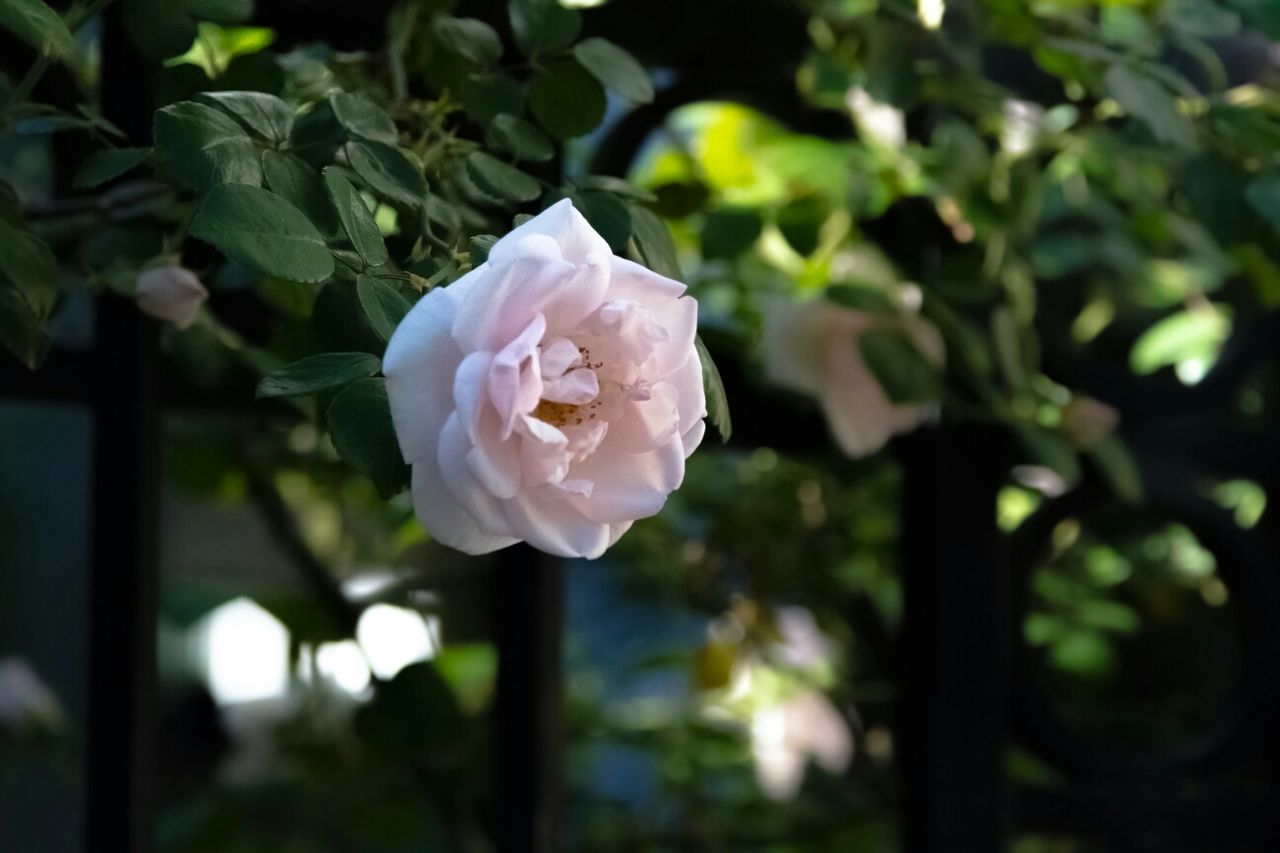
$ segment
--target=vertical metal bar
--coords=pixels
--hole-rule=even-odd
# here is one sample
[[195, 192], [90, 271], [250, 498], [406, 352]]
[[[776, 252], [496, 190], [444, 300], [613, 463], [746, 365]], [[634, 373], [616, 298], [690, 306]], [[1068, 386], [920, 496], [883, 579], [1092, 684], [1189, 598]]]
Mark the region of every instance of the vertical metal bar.
[[[93, 498], [93, 552], [90, 585], [89, 701], [85, 753], [86, 851], [111, 850], [145, 853], [152, 848], [153, 822], [150, 781], [154, 776], [152, 737], [154, 731], [158, 570], [158, 496], [160, 465], [160, 428], [157, 395], [157, 330], [130, 301], [108, 296], [98, 300], [93, 377], [85, 377], [85, 394], [94, 400]], [[105, 15], [102, 91], [104, 114], [124, 130], [134, 144], [145, 144], [149, 133], [150, 81], [144, 64], [126, 40], [119, 3]]]
[[562, 642], [564, 611], [564, 576], [561, 562], [521, 545], [502, 552], [493, 581], [495, 628], [499, 657], [495, 720], [496, 740], [497, 849], [505, 853], [550, 853], [558, 849], [561, 797], [562, 699]]
[[155, 682], [156, 599], [158, 582], [156, 522], [159, 463], [159, 424], [155, 393], [155, 331], [130, 302], [106, 298], [99, 303], [98, 343], [94, 351], [111, 383], [98, 391], [94, 408], [93, 489], [93, 553], [90, 586], [89, 696], [85, 762], [86, 820], [86, 850], [116, 850], [143, 853], [151, 848], [150, 780], [153, 775], [152, 736]]
[[1000, 761], [1007, 738], [1008, 644], [1008, 585], [1000, 535], [996, 526], [996, 496], [1004, 474], [1005, 436], [995, 429], [977, 426], [957, 426], [923, 431], [903, 443], [905, 468], [903, 549], [905, 606], [902, 642], [902, 687], [898, 735], [904, 784], [903, 836], [906, 853], [990, 853], [1004, 848], [1005, 800]]

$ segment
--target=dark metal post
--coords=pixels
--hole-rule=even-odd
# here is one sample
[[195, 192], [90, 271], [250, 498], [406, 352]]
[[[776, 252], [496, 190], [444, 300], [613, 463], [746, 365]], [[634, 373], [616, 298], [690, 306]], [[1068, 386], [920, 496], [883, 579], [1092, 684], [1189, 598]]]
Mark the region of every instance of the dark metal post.
[[550, 853], [558, 849], [561, 793], [562, 705], [562, 643], [564, 608], [563, 568], [560, 562], [521, 545], [502, 552], [493, 581], [495, 628], [499, 661], [495, 720], [496, 742], [497, 849], [505, 853]]
[[151, 848], [152, 831], [149, 782], [153, 775], [152, 741], [155, 680], [156, 597], [158, 582], [157, 545], [158, 482], [160, 458], [158, 409], [155, 394], [155, 329], [131, 303], [117, 298], [99, 301], [98, 343], [94, 351], [106, 384], [97, 390], [94, 408], [93, 551], [90, 602], [89, 697], [85, 765], [86, 817], [86, 850], [117, 850], [144, 853]]
[[[145, 853], [152, 848], [153, 825], [151, 781], [154, 777], [153, 735], [155, 706], [158, 569], [158, 495], [161, 458], [157, 371], [157, 328], [129, 301], [108, 296], [98, 300], [92, 375], [84, 377], [84, 393], [94, 400], [93, 551], [90, 597], [89, 697], [85, 755], [86, 851], [115, 850]], [[142, 60], [129, 45], [118, 6], [106, 13], [103, 43], [103, 105], [105, 114], [126, 132], [133, 144], [146, 144], [150, 125], [149, 79]]]
[[1007, 631], [1008, 598], [1005, 562], [995, 517], [997, 493], [1004, 473], [1005, 435], [992, 428], [965, 425], [922, 431], [904, 442], [904, 617], [898, 742], [904, 783], [903, 834], [906, 853], [992, 853], [1003, 848], [1005, 812], [1001, 759], [1006, 737], [1008, 664]]

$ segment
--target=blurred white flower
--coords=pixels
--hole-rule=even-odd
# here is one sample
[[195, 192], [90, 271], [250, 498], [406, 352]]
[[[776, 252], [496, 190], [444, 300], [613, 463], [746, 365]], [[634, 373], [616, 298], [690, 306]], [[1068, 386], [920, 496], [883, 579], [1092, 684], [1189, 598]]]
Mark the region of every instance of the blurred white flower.
[[57, 730], [63, 725], [65, 715], [57, 698], [36, 674], [24, 659], [16, 657], [0, 658], [0, 728], [17, 731], [38, 728]]
[[1015, 157], [1026, 154], [1034, 147], [1043, 125], [1044, 109], [1035, 103], [1012, 99], [1004, 101], [1002, 112], [1002, 123], [1000, 139], [1002, 150]]
[[847, 723], [827, 697], [817, 690], [806, 690], [783, 702], [758, 711], [753, 715], [751, 727], [752, 750], [758, 782], [766, 795], [774, 800], [791, 799], [801, 787], [808, 762], [812, 760], [830, 774], [841, 774], [846, 770], [853, 756], [853, 739]]
[[138, 307], [145, 313], [159, 320], [169, 322], [180, 329], [186, 329], [194, 322], [202, 304], [208, 297], [208, 291], [193, 272], [175, 264], [171, 264], [144, 271], [138, 275], [135, 296]]
[[811, 612], [806, 608], [795, 606], [784, 606], [776, 609], [774, 616], [776, 625], [783, 641], [777, 645], [778, 657], [785, 663], [799, 669], [809, 669], [830, 664], [835, 656], [832, 643], [820, 630]]
[[906, 140], [905, 122], [902, 112], [890, 104], [877, 101], [862, 87], [852, 87], [846, 93], [846, 103], [861, 134], [865, 137], [889, 148], [897, 149], [902, 147]]
[[830, 428], [841, 450], [854, 459], [878, 451], [894, 434], [910, 431], [932, 416], [936, 407], [924, 403], [893, 403], [864, 361], [859, 340], [868, 331], [895, 328], [905, 333], [924, 357], [939, 367], [945, 362], [945, 346], [942, 336], [934, 326], [909, 309], [897, 317], [886, 317], [837, 305], [820, 298], [800, 304], [781, 297], [764, 305], [763, 353], [767, 377], [775, 383], [820, 400]]

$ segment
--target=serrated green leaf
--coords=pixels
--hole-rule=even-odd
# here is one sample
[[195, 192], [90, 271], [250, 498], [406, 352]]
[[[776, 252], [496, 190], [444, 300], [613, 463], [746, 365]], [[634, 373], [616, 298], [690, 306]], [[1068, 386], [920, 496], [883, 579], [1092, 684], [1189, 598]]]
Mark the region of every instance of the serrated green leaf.
[[343, 229], [366, 267], [377, 267], [389, 262], [389, 257], [382, 235], [371, 212], [358, 192], [340, 171], [333, 167], [324, 169], [323, 177], [330, 198], [341, 222]]
[[713, 360], [700, 337], [695, 337], [695, 345], [702, 369], [707, 409], [708, 413], [707, 418], [720, 434], [722, 443], [728, 442], [732, 432], [732, 425], [728, 401], [721, 377]]
[[646, 189], [638, 187], [625, 179], [609, 175], [587, 175], [573, 180], [573, 184], [582, 189], [591, 189], [602, 190], [615, 194], [631, 201], [639, 201], [647, 204], [658, 202], [658, 195]]
[[941, 378], [936, 368], [915, 346], [905, 334], [888, 330], [872, 330], [860, 334], [858, 344], [865, 363], [883, 389], [889, 400], [896, 404], [933, 401], [938, 399], [942, 389]]
[[509, 114], [501, 114], [494, 117], [487, 133], [487, 139], [491, 147], [499, 148], [508, 152], [518, 160], [542, 162], [551, 159], [555, 152], [554, 144], [542, 131], [532, 124]]
[[203, 200], [191, 225], [190, 234], [213, 245], [231, 258], [267, 274], [296, 281], [319, 282], [330, 276], [334, 269], [333, 260], [321, 234], [304, 214], [282, 198], [260, 188], [230, 184], [215, 186]]
[[646, 104], [652, 102], [654, 95], [653, 87], [646, 71], [629, 52], [606, 39], [595, 37], [579, 42], [573, 49], [574, 57], [602, 84], [635, 104]]
[[647, 208], [640, 205], [631, 205], [633, 255], [636, 260], [655, 272], [679, 281], [681, 275], [674, 242], [666, 225], [659, 217]]
[[565, 47], [575, 40], [582, 27], [581, 15], [576, 11], [565, 8], [553, 0], [512, 0], [509, 9], [512, 28], [518, 47], [528, 57]]
[[271, 372], [259, 382], [256, 392], [258, 398], [292, 397], [310, 395], [335, 390], [356, 381], [374, 376], [381, 368], [380, 359], [371, 354], [359, 352], [330, 352], [306, 357]]
[[196, 190], [205, 190], [217, 184], [243, 184], [257, 187], [262, 181], [262, 172], [257, 149], [244, 129], [233, 119], [221, 111], [199, 103], [184, 101], [163, 108], [156, 112], [153, 123], [153, 134], [156, 151], [165, 169], [184, 185]]
[[495, 63], [501, 58], [503, 50], [501, 39], [495, 30], [484, 22], [473, 18], [461, 18], [443, 15], [434, 20], [432, 26], [436, 37], [446, 49], [477, 65], [489, 65]]
[[416, 208], [425, 204], [428, 189], [426, 181], [417, 165], [398, 147], [375, 141], [351, 141], [345, 147], [346, 156], [353, 169], [375, 194], [407, 207]]
[[384, 378], [367, 378], [350, 384], [336, 395], [328, 409], [326, 417], [334, 444], [340, 455], [352, 468], [370, 478], [383, 498], [389, 498], [406, 488], [409, 480], [409, 469], [402, 458], [393, 426]]
[[42, 0], [0, 0], [0, 28], [8, 30], [45, 56], [60, 58], [70, 52], [74, 39], [60, 16]]
[[383, 280], [363, 274], [357, 277], [356, 285], [358, 299], [370, 324], [383, 340], [389, 340], [397, 327], [412, 306], [393, 285]]
[[320, 174], [299, 157], [291, 153], [266, 150], [263, 154], [263, 168], [267, 183], [273, 193], [281, 197], [306, 215], [309, 220], [326, 236], [337, 232], [339, 223]]
[[15, 286], [38, 320], [47, 318], [56, 301], [58, 276], [56, 259], [52, 251], [44, 241], [29, 231], [4, 222], [0, 221], [0, 282], [7, 280]]
[[353, 135], [394, 146], [398, 141], [398, 133], [393, 120], [387, 111], [364, 96], [345, 92], [333, 92], [329, 99], [333, 113], [340, 125]]
[[77, 171], [74, 181], [75, 187], [85, 189], [99, 186], [123, 175], [143, 162], [151, 150], [146, 148], [108, 148], [95, 150], [88, 155]]
[[597, 127], [603, 118], [606, 105], [604, 89], [597, 80], [576, 61], [562, 60], [540, 69], [534, 77], [530, 92], [530, 107], [535, 117], [552, 135], [563, 139], [584, 135]]
[[237, 120], [249, 131], [277, 146], [288, 140], [294, 124], [294, 109], [279, 98], [267, 93], [249, 91], [221, 91], [200, 93], [196, 98], [219, 108]]
[[481, 190], [499, 199], [521, 202], [532, 201], [542, 194], [542, 187], [536, 179], [486, 153], [477, 151], [468, 156], [466, 164], [468, 174]]

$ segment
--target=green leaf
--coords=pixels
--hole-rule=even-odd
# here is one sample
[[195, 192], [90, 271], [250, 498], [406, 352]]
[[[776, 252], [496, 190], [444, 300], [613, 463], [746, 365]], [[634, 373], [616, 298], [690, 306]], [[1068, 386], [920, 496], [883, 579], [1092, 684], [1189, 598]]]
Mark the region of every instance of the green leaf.
[[337, 232], [339, 223], [320, 174], [298, 156], [291, 153], [266, 150], [263, 154], [263, 170], [270, 190], [304, 213], [311, 222], [326, 236]]
[[880, 288], [864, 285], [843, 284], [830, 286], [824, 292], [825, 298], [832, 303], [853, 310], [885, 316], [897, 315], [898, 310], [890, 299]]
[[204, 199], [191, 225], [191, 235], [213, 245], [231, 258], [267, 274], [296, 281], [319, 282], [330, 276], [334, 269], [333, 260], [320, 233], [304, 214], [280, 197], [260, 188], [228, 184], [214, 187]]
[[488, 125], [500, 114], [518, 114], [524, 111], [526, 96], [526, 87], [514, 79], [502, 73], [472, 75], [463, 82], [460, 94], [464, 111], [473, 120], [482, 125]]
[[605, 93], [599, 82], [576, 61], [564, 60], [550, 64], [538, 71], [533, 80], [530, 95], [530, 106], [535, 117], [552, 135], [562, 139], [580, 136], [596, 128], [604, 116], [606, 104]]
[[167, 171], [184, 185], [196, 190], [205, 190], [217, 184], [244, 184], [257, 187], [261, 183], [262, 172], [257, 149], [243, 128], [234, 120], [219, 110], [199, 103], [184, 101], [163, 108], [156, 113], [153, 122], [153, 134], [156, 150]]
[[342, 224], [344, 230], [366, 267], [377, 267], [389, 262], [389, 256], [382, 235], [371, 212], [358, 192], [339, 170], [329, 167], [324, 170], [324, 181], [330, 198]]
[[359, 380], [374, 376], [381, 368], [380, 360], [374, 355], [358, 352], [333, 352], [308, 356], [269, 373], [258, 384], [256, 394], [258, 398], [292, 397], [310, 395], [337, 389]]
[[294, 124], [294, 109], [276, 96], [260, 92], [246, 91], [203, 92], [197, 96], [200, 100], [218, 107], [237, 120], [249, 131], [277, 146], [288, 140]]
[[763, 222], [757, 210], [743, 207], [731, 207], [708, 212], [705, 217], [701, 237], [701, 246], [703, 257], [707, 259], [726, 258], [734, 258], [752, 246], [759, 236], [763, 228]]
[[494, 116], [486, 137], [491, 147], [505, 150], [518, 160], [542, 162], [551, 159], [555, 152], [554, 146], [550, 139], [534, 125], [517, 117], [505, 113]]
[[622, 178], [609, 175], [587, 175], [573, 180], [578, 188], [601, 190], [621, 196], [632, 201], [638, 201], [646, 203], [654, 203], [658, 201], [658, 196], [649, 190], [639, 187]]
[[1106, 436], [1093, 447], [1088, 454], [1098, 470], [1110, 484], [1117, 496], [1127, 503], [1136, 504], [1141, 502], [1145, 492], [1140, 470], [1129, 448], [1121, 438], [1113, 434]]
[[180, 0], [177, 5], [185, 5], [192, 15], [201, 20], [224, 25], [245, 23], [252, 18], [254, 10], [254, 0]]
[[509, 10], [512, 29], [518, 46], [527, 57], [565, 47], [576, 39], [582, 25], [581, 15], [575, 11], [563, 7], [555, 0], [512, 0]]
[[893, 403], [916, 403], [939, 399], [942, 388], [938, 371], [911, 342], [906, 335], [898, 332], [872, 330], [860, 334], [858, 344], [865, 363]]
[[74, 182], [76, 188], [86, 189], [96, 187], [108, 182], [126, 173], [143, 162], [151, 151], [146, 148], [107, 148], [92, 151], [77, 170]]
[[541, 196], [542, 188], [539, 182], [532, 177], [484, 152], [477, 151], [468, 156], [466, 164], [468, 174], [481, 190], [500, 199], [521, 202], [531, 201]]
[[330, 105], [339, 124], [353, 135], [394, 146], [398, 141], [398, 132], [392, 118], [384, 109], [363, 96], [344, 92], [336, 92], [330, 95]]
[[708, 419], [720, 434], [722, 443], [729, 441], [732, 430], [732, 424], [727, 397], [719, 371], [700, 337], [695, 337], [695, 344], [702, 369], [708, 415]]
[[1130, 366], [1138, 374], [1148, 374], [1166, 366], [1189, 362], [1199, 362], [1206, 367], [1215, 361], [1222, 345], [1230, 334], [1231, 322], [1228, 315], [1214, 307], [1184, 310], [1164, 318], [1147, 329], [1135, 342], [1130, 353]]
[[1270, 171], [1249, 184], [1246, 190], [1246, 196], [1250, 205], [1270, 223], [1273, 228], [1280, 230], [1280, 171]]
[[359, 301], [371, 325], [383, 340], [389, 340], [397, 327], [412, 306], [391, 283], [364, 274], [357, 276], [356, 287]]
[[370, 478], [383, 498], [390, 498], [408, 486], [409, 469], [402, 458], [393, 426], [384, 378], [368, 378], [352, 383], [335, 396], [327, 412], [327, 420], [334, 444], [340, 455], [352, 468]]
[[573, 199], [575, 205], [592, 226], [606, 241], [615, 253], [624, 252], [632, 235], [633, 227], [632, 215], [628, 205], [611, 192], [596, 190], [586, 190], [574, 194]]
[[49, 352], [50, 340], [41, 323], [22, 296], [14, 289], [0, 285], [0, 342], [29, 369], [34, 370], [43, 363]]
[[473, 268], [481, 264], [486, 262], [490, 251], [499, 239], [493, 235], [476, 235], [471, 238], [469, 243], [470, 261]]
[[425, 203], [428, 190], [426, 181], [417, 165], [398, 147], [374, 141], [355, 141], [347, 143], [345, 149], [348, 160], [355, 171], [368, 185], [374, 193], [407, 207], [416, 208]]
[[1166, 25], [1187, 35], [1203, 39], [1225, 38], [1236, 34], [1241, 28], [1241, 17], [1234, 12], [1223, 8], [1211, 0], [1165, 0], [1160, 9], [1161, 18]]
[[436, 18], [433, 23], [433, 29], [437, 38], [446, 49], [477, 65], [490, 65], [497, 62], [502, 56], [503, 50], [501, 39], [495, 30], [484, 22], [473, 18], [460, 18], [443, 15]]
[[636, 260], [655, 272], [679, 281], [681, 275], [675, 245], [668, 228], [659, 217], [647, 208], [640, 205], [631, 205], [633, 233], [632, 244], [634, 248], [633, 255]]
[[8, 280], [15, 286], [38, 320], [47, 318], [56, 301], [58, 277], [56, 258], [50, 248], [38, 237], [29, 231], [0, 221], [0, 281]]
[[1105, 79], [1108, 92], [1129, 114], [1146, 124], [1156, 140], [1186, 149], [1193, 149], [1196, 144], [1195, 128], [1189, 119], [1180, 113], [1172, 93], [1161, 84], [1123, 64], [1115, 64], [1106, 72]]
[[0, 0], [0, 27], [8, 30], [45, 56], [59, 58], [65, 56], [73, 47], [73, 37], [60, 16], [42, 0]]
[[595, 37], [579, 42], [573, 49], [574, 57], [601, 83], [635, 104], [646, 104], [652, 102], [654, 95], [653, 87], [646, 71], [630, 53], [606, 39]]

